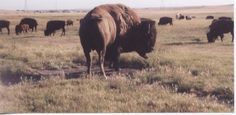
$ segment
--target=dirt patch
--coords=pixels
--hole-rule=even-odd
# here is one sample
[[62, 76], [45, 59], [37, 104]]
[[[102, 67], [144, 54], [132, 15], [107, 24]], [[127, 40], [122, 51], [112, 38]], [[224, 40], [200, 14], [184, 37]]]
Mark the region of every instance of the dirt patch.
[[[35, 82], [40, 80], [47, 79], [55, 77], [59, 77], [65, 79], [70, 79], [79, 78], [85, 76], [87, 72], [87, 67], [85, 66], [76, 66], [78, 67], [68, 69], [54, 70], [32, 70], [32, 72], [26, 73], [17, 74], [13, 76], [9, 77], [3, 77], [1, 78], [2, 82], [6, 85], [9, 85], [16, 84], [24, 80], [28, 80], [35, 81]], [[118, 72], [113, 69], [105, 67], [106, 75], [107, 73], [108, 78], [113, 76], [115, 74], [121, 74], [131, 76], [135, 73], [139, 71], [139, 69], [128, 68], [124, 68], [122, 69]], [[91, 71], [92, 73], [93, 74], [102, 75], [99, 67], [94, 66]]]

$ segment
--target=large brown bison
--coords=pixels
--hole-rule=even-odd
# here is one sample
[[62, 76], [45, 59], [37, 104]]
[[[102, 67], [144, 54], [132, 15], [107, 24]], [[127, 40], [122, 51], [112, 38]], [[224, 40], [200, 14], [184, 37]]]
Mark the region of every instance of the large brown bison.
[[2, 32], [2, 28], [6, 28], [8, 32], [8, 36], [10, 33], [10, 29], [9, 28], [10, 22], [6, 20], [0, 20], [0, 32]]
[[224, 33], [228, 33], [230, 32], [232, 36], [232, 43], [234, 40], [234, 22], [231, 20], [224, 20], [220, 19], [222, 20], [218, 19], [220, 20], [215, 20], [214, 23], [213, 21], [209, 27], [210, 31], [207, 34], [208, 43], [209, 42], [215, 42], [215, 40], [216, 40], [218, 36], [220, 36], [222, 43], [223, 41]]
[[80, 20], [80, 26], [79, 33], [82, 45], [87, 62], [87, 66], [88, 68], [87, 72], [91, 75], [91, 63], [92, 65], [90, 54], [91, 50], [96, 50], [99, 56], [100, 67], [104, 77], [107, 78], [104, 69], [104, 63], [106, 52], [108, 50], [114, 54], [112, 57], [114, 57], [112, 61], [115, 63], [117, 71], [118, 69], [119, 61], [118, 61], [120, 52], [124, 52], [137, 51], [142, 57], [147, 58], [146, 53], [150, 52], [153, 49], [155, 38], [156, 35], [152, 33], [151, 28], [155, 27], [155, 22], [146, 21], [142, 21], [134, 11], [130, 8], [121, 4], [107, 4], [105, 5], [101, 5], [96, 7], [89, 12], [84, 18]]

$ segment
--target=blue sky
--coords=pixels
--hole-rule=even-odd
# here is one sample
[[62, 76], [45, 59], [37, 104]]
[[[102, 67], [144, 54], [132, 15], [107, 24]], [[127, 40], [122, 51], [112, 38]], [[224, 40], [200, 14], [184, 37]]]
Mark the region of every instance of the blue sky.
[[133, 8], [138, 8], [157, 7], [162, 7], [189, 6], [199, 6], [212, 5], [216, 5], [233, 4], [234, 2], [234, 0], [1, 0], [0, 9], [15, 10], [19, 9], [20, 10], [24, 9], [25, 5], [24, 2], [27, 1], [27, 9], [32, 10], [60, 9], [90, 9], [98, 5], [108, 3], [122, 3]]

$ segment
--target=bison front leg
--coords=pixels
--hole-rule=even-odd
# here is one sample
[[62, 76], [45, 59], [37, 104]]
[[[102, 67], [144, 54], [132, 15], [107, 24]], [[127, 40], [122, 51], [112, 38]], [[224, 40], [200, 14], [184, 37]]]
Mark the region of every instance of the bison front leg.
[[222, 43], [223, 41], [224, 35], [222, 34], [220, 35], [221, 41]]
[[99, 56], [99, 60], [100, 68], [104, 77], [105, 77], [106, 80], [107, 78], [104, 68], [104, 63], [105, 57], [106, 49], [101, 50], [103, 51], [97, 51]]
[[37, 30], [37, 24], [35, 27], [35, 33]]
[[63, 27], [61, 36], [63, 36], [64, 35], [65, 37], [65, 27], [64, 29]]
[[232, 43], [234, 40], [234, 31], [231, 31], [232, 39]]
[[119, 62], [120, 64], [119, 60], [121, 49], [122, 48], [118, 47], [115, 53], [114, 58], [114, 65], [115, 71], [120, 71], [120, 67]]

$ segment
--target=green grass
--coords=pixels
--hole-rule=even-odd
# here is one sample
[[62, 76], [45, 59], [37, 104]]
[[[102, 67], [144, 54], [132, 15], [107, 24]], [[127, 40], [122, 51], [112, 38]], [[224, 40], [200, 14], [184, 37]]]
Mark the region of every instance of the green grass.
[[[121, 66], [124, 71], [127, 68], [136, 68], [136, 72], [124, 74], [112, 74], [108, 80], [102, 80], [101, 74], [94, 74], [91, 78], [82, 73], [81, 78], [73, 79], [62, 79], [64, 76], [51, 76], [50, 78], [39, 81], [24, 79], [24, 75], [32, 73], [38, 70], [58, 70], [74, 68], [80, 65], [85, 65], [85, 59], [78, 35], [79, 21], [74, 20], [79, 19], [84, 15], [78, 14], [68, 14], [63, 16], [62, 14], [47, 15], [43, 14], [32, 16], [39, 20], [39, 25], [38, 32], [17, 36], [13, 32], [9, 37], [6, 33], [0, 34], [0, 76], [1, 80], [0, 85], [0, 113], [31, 112], [233, 112], [234, 104], [234, 59], [233, 50], [234, 46], [231, 42], [231, 35], [225, 34], [224, 42], [218, 40], [213, 44], [208, 44], [206, 37], [207, 28], [211, 22], [204, 19], [207, 13], [196, 14], [197, 18], [190, 21], [180, 21], [174, 20], [174, 26], [157, 26], [158, 34], [155, 49], [152, 53], [148, 54], [149, 59], [145, 60], [135, 53], [126, 53], [121, 55]], [[47, 20], [54, 19], [65, 19], [72, 18], [75, 22], [74, 26], [67, 27], [66, 37], [60, 37], [60, 31], [58, 31], [54, 37], [43, 37], [43, 31], [46, 25]], [[14, 31], [14, 25], [17, 24], [22, 16], [7, 16], [2, 18], [11, 20], [11, 30]], [[157, 14], [155, 15], [146, 14], [142, 16], [151, 18], [157, 20], [163, 15]], [[21, 83], [13, 84], [4, 80], [9, 79], [17, 79], [22, 79]], [[97, 54], [93, 51], [93, 67], [97, 65]], [[233, 16], [233, 13], [216, 13], [217, 16]], [[172, 15], [173, 11], [167, 15]]]

